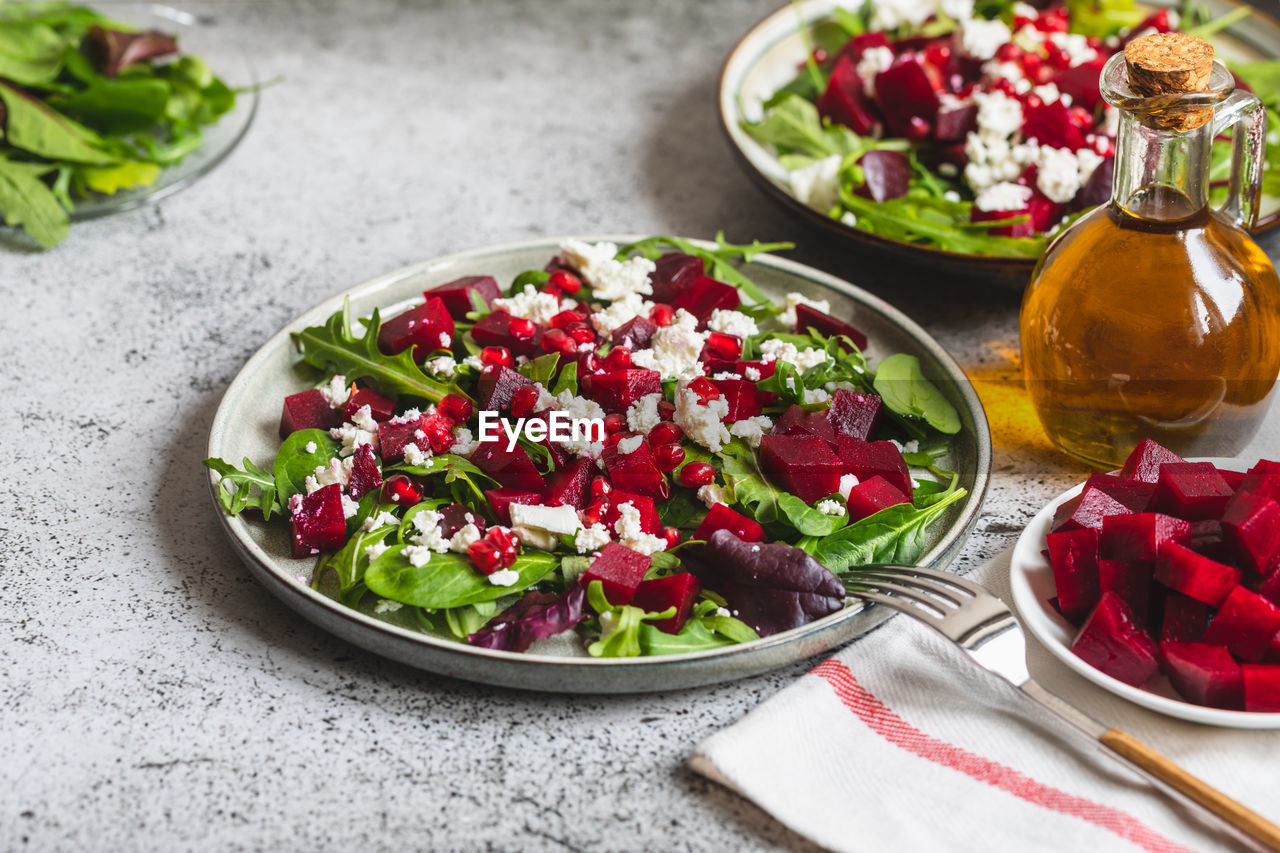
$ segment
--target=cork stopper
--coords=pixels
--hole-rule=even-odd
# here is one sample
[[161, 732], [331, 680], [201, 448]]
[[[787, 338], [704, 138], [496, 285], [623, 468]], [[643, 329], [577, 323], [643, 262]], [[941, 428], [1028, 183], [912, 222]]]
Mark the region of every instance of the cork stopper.
[[1168, 108], [1155, 107], [1150, 117], [1156, 126], [1177, 130], [1191, 130], [1203, 124], [1212, 116], [1212, 110], [1201, 106], [1176, 107], [1177, 95], [1209, 91], [1214, 55], [1213, 45], [1187, 33], [1171, 32], [1145, 36], [1129, 43], [1124, 50], [1130, 88], [1138, 95], [1167, 102]]

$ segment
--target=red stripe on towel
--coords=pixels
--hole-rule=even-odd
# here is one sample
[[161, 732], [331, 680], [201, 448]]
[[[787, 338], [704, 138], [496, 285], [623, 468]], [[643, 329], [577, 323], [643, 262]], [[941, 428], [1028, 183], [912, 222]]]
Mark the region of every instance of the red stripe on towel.
[[1188, 849], [1160, 835], [1129, 814], [1062, 791], [1038, 781], [1014, 769], [936, 738], [918, 729], [899, 716], [860, 684], [846, 665], [834, 659], [828, 659], [811, 671], [829, 683], [840, 700], [866, 725], [889, 742], [931, 762], [951, 768], [1033, 804], [1064, 814], [1079, 818], [1131, 841], [1152, 853], [1190, 853]]

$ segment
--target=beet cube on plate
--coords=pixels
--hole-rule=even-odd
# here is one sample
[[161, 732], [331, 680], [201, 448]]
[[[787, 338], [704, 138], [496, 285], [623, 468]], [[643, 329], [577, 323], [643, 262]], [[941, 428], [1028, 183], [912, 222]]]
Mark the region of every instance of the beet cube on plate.
[[1280, 608], [1261, 596], [1241, 586], [1237, 586], [1229, 594], [1204, 635], [1204, 641], [1226, 646], [1232, 653], [1244, 661], [1255, 662], [1262, 660], [1272, 639], [1280, 629]]
[[812, 435], [764, 435], [760, 447], [760, 460], [765, 473], [779, 486], [809, 503], [837, 492], [842, 471], [841, 460], [820, 437]]
[[655, 263], [655, 270], [650, 276], [652, 291], [651, 300], [658, 303], [671, 303], [689, 286], [703, 277], [705, 269], [704, 261], [700, 257], [679, 252], [668, 252], [659, 257]]
[[834, 123], [847, 126], [860, 136], [872, 133], [878, 123], [878, 111], [873, 101], [865, 95], [863, 83], [856, 69], [856, 63], [851, 57], [841, 55], [832, 71], [827, 86], [816, 102], [820, 115]]
[[1229, 501], [1221, 519], [1226, 540], [1235, 550], [1236, 556], [1243, 567], [1259, 573], [1267, 573], [1272, 567], [1274, 558], [1280, 553], [1280, 503], [1266, 497], [1242, 491]]
[[826, 413], [826, 419], [836, 433], [867, 441], [878, 425], [883, 412], [883, 400], [879, 395], [839, 389], [833, 393], [829, 407]]
[[1121, 478], [1155, 484], [1158, 480], [1160, 466], [1166, 463], [1175, 463], [1184, 461], [1181, 457], [1150, 439], [1144, 439], [1135, 448], [1126, 460], [1120, 474]]
[[913, 54], [907, 53], [897, 58], [891, 67], [877, 75], [875, 82], [876, 100], [884, 113], [886, 125], [892, 136], [905, 137], [921, 135], [913, 119], [925, 122], [926, 135], [930, 135], [940, 104], [939, 98], [923, 66]]
[[558, 469], [546, 476], [547, 487], [543, 495], [545, 505], [550, 506], [569, 505], [581, 510], [586, 507], [590, 498], [590, 483], [595, 471], [594, 461], [586, 458], [582, 458]]
[[1161, 546], [1167, 541], [1185, 545], [1190, 542], [1191, 526], [1189, 522], [1158, 513], [1131, 513], [1105, 516], [1101, 527], [1100, 548], [1101, 558], [1116, 560], [1137, 560], [1152, 563], [1156, 560]]
[[473, 293], [480, 297], [486, 305], [491, 306], [494, 299], [501, 297], [501, 292], [493, 276], [482, 276], [466, 276], [434, 287], [424, 291], [424, 298], [439, 297], [453, 319], [461, 321], [466, 319], [466, 314], [474, 310], [471, 295]]
[[[879, 202], [900, 198], [907, 194], [912, 168], [906, 156], [900, 152], [880, 149], [874, 149], [865, 153], [858, 159], [857, 164], [862, 168], [864, 183], [854, 189], [856, 194]], [[803, 329], [802, 321], [798, 321], [797, 327]]]
[[526, 386], [533, 386], [534, 382], [517, 371], [503, 365], [488, 367], [480, 376], [478, 382], [477, 409], [483, 411], [501, 411], [509, 409], [512, 397], [519, 388]]
[[546, 487], [544, 478], [538, 471], [525, 448], [518, 445], [508, 451], [506, 438], [497, 441], [481, 442], [470, 458], [471, 462], [497, 481], [501, 485], [508, 488], [541, 493]]
[[649, 623], [660, 630], [670, 634], [677, 634], [685, 623], [701, 589], [701, 585], [696, 577], [688, 572], [643, 581], [637, 586], [629, 603], [648, 612], [661, 612], [670, 607], [676, 607], [675, 615], [667, 619], [653, 621]]
[[361, 444], [356, 450], [353, 457], [353, 463], [348, 488], [352, 498], [358, 500], [371, 491], [381, 487], [383, 480], [371, 446], [367, 444]]
[[1185, 595], [1214, 607], [1219, 607], [1241, 580], [1241, 570], [1212, 560], [1176, 543], [1165, 543], [1160, 550], [1153, 579]]
[[809, 411], [798, 405], [793, 405], [786, 410], [773, 426], [772, 433], [778, 435], [815, 435], [833, 447], [837, 444], [836, 433], [825, 413], [821, 411]]
[[624, 346], [633, 351], [649, 348], [653, 337], [658, 328], [657, 324], [646, 317], [638, 315], [620, 326], [612, 332], [611, 341], [613, 347]]
[[1083, 528], [1100, 530], [1104, 518], [1108, 516], [1128, 514], [1132, 510], [1094, 483], [1092, 476], [1080, 494], [1062, 504], [1055, 512], [1052, 524], [1052, 531], [1059, 532]]
[[1177, 593], [1171, 592], [1165, 596], [1160, 636], [1161, 641], [1193, 642], [1201, 640], [1209, 622], [1210, 610], [1208, 605]]
[[386, 352], [395, 354], [416, 346], [420, 349], [416, 356], [420, 359], [424, 358], [430, 351], [450, 348], [455, 329], [454, 322], [440, 297], [433, 297], [382, 323], [378, 336], [379, 347]]
[[1251, 664], [1247, 663], [1241, 666], [1245, 710], [1253, 712], [1280, 712], [1280, 664]]
[[641, 368], [628, 368], [587, 375], [581, 378], [584, 394], [601, 406], [607, 412], [625, 412], [636, 400], [653, 393], [661, 393], [661, 376], [658, 371]]
[[657, 535], [661, 529], [661, 523], [654, 499], [648, 496], [630, 493], [616, 487], [610, 495], [611, 502], [604, 518], [604, 524], [612, 532], [616, 532], [616, 523], [621, 517], [621, 507], [625, 504], [632, 504], [640, 514], [640, 527], [642, 532], [653, 535]]
[[1240, 665], [1224, 647], [1198, 642], [1166, 642], [1159, 645], [1163, 666], [1177, 692], [1188, 700], [1200, 705], [1232, 709], [1243, 708], [1243, 677]]
[[1267, 460], [1262, 460], [1247, 472], [1238, 485], [1237, 491], [1249, 492], [1280, 501], [1280, 463]]
[[1148, 562], [1100, 559], [1098, 563], [1099, 587], [1102, 593], [1110, 592], [1124, 600], [1136, 619], [1146, 625], [1152, 612], [1152, 564]]
[[852, 473], [861, 481], [880, 475], [908, 498], [912, 500], [914, 489], [913, 482], [900, 450], [890, 441], [866, 442], [840, 434], [836, 441], [836, 449], [842, 468], [841, 473]]
[[717, 503], [712, 506], [703, 520], [693, 534], [692, 539], [706, 541], [718, 530], [728, 530], [740, 539], [747, 542], [757, 542], [765, 540], [763, 527], [754, 520], [742, 515], [722, 503]]
[[595, 581], [601, 581], [606, 599], [615, 606], [628, 604], [652, 562], [650, 557], [611, 541], [602, 548], [581, 578], [581, 582], [584, 587]]
[[385, 421], [393, 417], [395, 413], [395, 401], [380, 394], [370, 388], [358, 388], [349, 398], [343, 412], [343, 419], [350, 421], [357, 412], [365, 406], [369, 406], [371, 417], [376, 421]]
[[287, 396], [284, 400], [279, 430], [279, 434], [283, 438], [298, 430], [315, 428], [327, 430], [341, 426], [344, 412], [331, 404], [328, 398], [318, 389], [312, 389]]
[[841, 335], [848, 337], [859, 350], [865, 350], [868, 345], [868, 337], [855, 327], [844, 321], [840, 320], [809, 305], [801, 303], [796, 306], [797, 330], [803, 332], [811, 327], [821, 334], [829, 337]]
[[1091, 528], [1079, 528], [1073, 530], [1050, 533], [1047, 538], [1050, 563], [1053, 572], [1060, 611], [1065, 618], [1077, 624], [1096, 606], [1100, 596], [1098, 545], [1098, 531]]
[[881, 476], [875, 476], [867, 480], [861, 481], [851, 489], [847, 501], [847, 505], [851, 521], [861, 520], [891, 506], [910, 503], [910, 499]]
[[1157, 657], [1158, 647], [1142, 628], [1123, 599], [1111, 592], [1104, 592], [1095, 608], [1077, 634], [1071, 648], [1072, 652], [1099, 670], [1130, 685], [1140, 686], [1158, 671]]
[[346, 520], [342, 504], [342, 486], [336, 483], [324, 487], [302, 498], [300, 506], [290, 519], [292, 550], [292, 556], [297, 559], [313, 556], [323, 551], [331, 551], [342, 547], [346, 536]]
[[511, 504], [538, 505], [542, 504], [542, 495], [537, 492], [510, 488], [499, 488], [484, 491], [484, 493], [498, 520], [502, 525], [511, 525], [510, 508]]
[[1158, 511], [1191, 521], [1220, 518], [1234, 492], [1214, 466], [1207, 462], [1190, 463], [1182, 462], [1162, 464], [1158, 477], [1154, 507]]
[[511, 332], [512, 315], [504, 310], [496, 310], [486, 315], [474, 324], [471, 331], [474, 340], [482, 347], [495, 346], [507, 348], [514, 355], [524, 355], [530, 357], [536, 357], [544, 354], [541, 348], [540, 339], [546, 327], [536, 324], [533, 336], [518, 338]]
[[697, 318], [701, 327], [717, 309], [732, 310], [737, 308], [740, 301], [737, 288], [705, 275], [683, 290], [671, 303], [674, 310], [684, 309]]
[[425, 437], [416, 435], [424, 429], [426, 417], [420, 416], [409, 420], [393, 420], [379, 423], [377, 432], [381, 458], [386, 462], [395, 462], [403, 458], [405, 445], [414, 444], [422, 450], [429, 446], [429, 442]]
[[712, 384], [720, 391], [721, 397], [728, 403], [728, 410], [722, 421], [730, 423], [755, 417], [762, 413], [764, 392], [760, 392], [754, 383], [739, 379], [712, 379]]
[[620, 444], [606, 447], [601, 457], [609, 477], [616, 489], [660, 499], [666, 499], [670, 494], [670, 489], [647, 443], [641, 442], [633, 452], [624, 454], [619, 450]]

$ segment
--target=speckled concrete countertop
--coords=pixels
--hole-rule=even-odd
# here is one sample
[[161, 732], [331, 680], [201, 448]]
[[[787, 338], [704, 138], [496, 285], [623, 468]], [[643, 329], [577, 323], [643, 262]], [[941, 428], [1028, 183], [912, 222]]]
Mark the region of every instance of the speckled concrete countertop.
[[[201, 458], [211, 417], [228, 382], [261, 341], [313, 303], [380, 273], [446, 252], [537, 235], [622, 231], [795, 240], [797, 257], [874, 289], [910, 312], [980, 377], [1007, 377], [1016, 340], [1017, 294], [987, 287], [877, 275], [767, 201], [738, 171], [719, 132], [713, 99], [719, 64], [738, 36], [779, 2], [379, 2], [207, 3], [196, 8], [256, 57], [261, 76], [284, 79], [264, 94], [257, 124], [232, 158], [208, 179], [153, 208], [76, 226], [66, 244], [47, 254], [0, 250], [0, 433], [8, 462], [0, 535], [5, 604], [0, 611], [0, 841], [1, 849], [702, 849], [799, 848], [805, 843], [747, 803], [690, 773], [682, 764], [691, 747], [792, 681], [807, 665], [712, 689], [636, 697], [553, 697], [482, 688], [392, 664], [327, 636], [268, 596], [236, 559], [211, 510]], [[970, 566], [1004, 548], [1041, 503], [1082, 474], [1015, 425], [992, 417], [1002, 445], [986, 510], [961, 560]]]

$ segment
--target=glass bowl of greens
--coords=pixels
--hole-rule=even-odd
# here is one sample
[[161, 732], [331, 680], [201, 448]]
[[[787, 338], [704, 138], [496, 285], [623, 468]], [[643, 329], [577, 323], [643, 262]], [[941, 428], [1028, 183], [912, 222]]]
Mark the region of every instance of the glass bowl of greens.
[[71, 221], [91, 219], [153, 203], [190, 185], [224, 161], [247, 132], [257, 110], [257, 78], [246, 55], [218, 33], [217, 21], [159, 4], [105, 3], [94, 9], [66, 4], [11, 3], [0, 6], [0, 115], [4, 115], [6, 133], [0, 141], [0, 221], [46, 249], [65, 239]]
[[[1015, 0], [930, 0], [926, 2], [800, 0], [765, 17], [733, 49], [723, 67], [718, 98], [722, 125], [743, 168], [767, 193], [799, 215], [844, 238], [867, 259], [1023, 286], [1048, 241], [1072, 220], [1108, 198], [1115, 147], [1115, 111], [1099, 98], [1097, 82], [1100, 66], [1131, 37], [1178, 28], [1208, 38], [1239, 80], [1267, 101], [1273, 128], [1280, 126], [1280, 23], [1231, 0], [1189, 0], [1180, 6], [1137, 5], [1131, 0], [1068, 0], [1033, 5]], [[1280, 222], [1280, 133], [1269, 137], [1258, 231]], [[1225, 193], [1230, 154], [1229, 140], [1215, 146], [1212, 180], [1218, 193]]]

